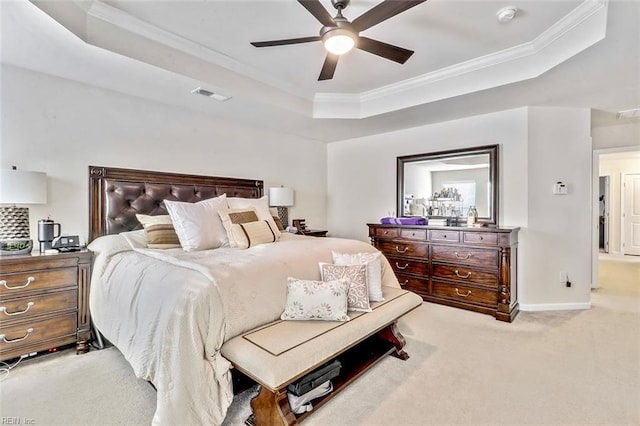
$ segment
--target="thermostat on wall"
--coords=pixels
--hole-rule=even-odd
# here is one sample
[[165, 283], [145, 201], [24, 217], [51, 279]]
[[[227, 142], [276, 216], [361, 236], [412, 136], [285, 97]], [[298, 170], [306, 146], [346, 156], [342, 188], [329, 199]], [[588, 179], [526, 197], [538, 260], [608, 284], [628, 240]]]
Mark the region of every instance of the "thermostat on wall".
[[553, 193], [557, 195], [564, 195], [568, 194], [568, 188], [566, 184], [562, 182], [558, 181], [554, 185]]

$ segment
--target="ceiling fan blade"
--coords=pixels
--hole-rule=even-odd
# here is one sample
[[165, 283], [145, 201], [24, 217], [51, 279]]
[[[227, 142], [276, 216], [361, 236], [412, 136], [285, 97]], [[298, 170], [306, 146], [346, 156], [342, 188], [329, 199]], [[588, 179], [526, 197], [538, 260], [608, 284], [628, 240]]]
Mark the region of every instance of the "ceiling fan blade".
[[409, 59], [414, 52], [410, 50], [361, 36], [358, 37], [357, 48], [382, 57], [394, 61], [398, 63], [403, 64]]
[[339, 59], [339, 55], [336, 55], [328, 53], [324, 62], [322, 69], [318, 78], [318, 81], [327, 80], [332, 79]]
[[352, 24], [357, 32], [361, 32], [396, 15], [405, 11], [426, 1], [427, 0], [412, 0], [408, 1], [402, 0], [386, 0], [372, 8], [354, 20]]
[[297, 0], [306, 9], [321, 23], [325, 26], [330, 26], [334, 27], [336, 24], [333, 18], [329, 13], [319, 1], [320, 0]]
[[297, 44], [302, 43], [313, 42], [321, 40], [321, 36], [312, 36], [310, 37], [306, 37], [290, 39], [274, 40], [270, 41], [254, 42], [250, 42], [250, 44], [256, 47], [266, 47], [286, 45]]

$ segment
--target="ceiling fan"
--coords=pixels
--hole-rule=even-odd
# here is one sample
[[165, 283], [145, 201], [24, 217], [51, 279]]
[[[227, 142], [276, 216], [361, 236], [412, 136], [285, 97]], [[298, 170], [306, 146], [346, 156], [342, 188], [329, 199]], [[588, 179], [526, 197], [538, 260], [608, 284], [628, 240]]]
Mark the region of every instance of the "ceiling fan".
[[385, 0], [372, 8], [351, 22], [342, 15], [342, 10], [348, 6], [350, 0], [331, 0], [332, 5], [338, 10], [335, 18], [331, 16], [318, 0], [297, 0], [300, 4], [312, 14], [323, 26], [317, 36], [257, 42], [250, 42], [254, 47], [268, 47], [322, 41], [328, 53], [317, 81], [332, 79], [340, 56], [348, 52], [354, 47], [399, 63], [404, 64], [414, 52], [413, 51], [362, 36], [359, 33], [415, 6], [427, 0]]

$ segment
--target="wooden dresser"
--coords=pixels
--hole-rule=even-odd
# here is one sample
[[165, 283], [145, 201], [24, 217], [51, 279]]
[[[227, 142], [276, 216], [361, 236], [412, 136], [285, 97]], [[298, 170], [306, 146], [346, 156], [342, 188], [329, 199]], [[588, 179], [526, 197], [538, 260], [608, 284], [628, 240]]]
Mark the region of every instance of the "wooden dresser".
[[498, 320], [511, 322], [518, 313], [517, 288], [517, 244], [518, 228], [412, 226], [368, 224], [371, 243], [383, 253], [391, 265], [402, 287], [418, 294], [426, 301], [433, 302], [493, 315]]
[[10, 359], [25, 354], [46, 350], [75, 342], [77, 353], [87, 352], [90, 338], [89, 294], [90, 284], [91, 252], [87, 251], [48, 255], [33, 254], [0, 257], [0, 360]]

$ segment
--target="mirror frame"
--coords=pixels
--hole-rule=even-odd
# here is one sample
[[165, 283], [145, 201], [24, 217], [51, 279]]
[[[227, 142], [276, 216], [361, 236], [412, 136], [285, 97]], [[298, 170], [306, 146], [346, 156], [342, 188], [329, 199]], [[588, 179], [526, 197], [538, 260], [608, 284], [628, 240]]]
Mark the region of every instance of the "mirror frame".
[[482, 146], [419, 154], [403, 156], [397, 157], [397, 196], [396, 211], [398, 216], [403, 216], [399, 213], [404, 211], [404, 166], [409, 163], [429, 160], [444, 159], [469, 155], [489, 154], [489, 180], [491, 184], [490, 197], [491, 202], [489, 216], [483, 217], [478, 217], [478, 223], [490, 225], [498, 226], [499, 196], [498, 150], [499, 144]]

